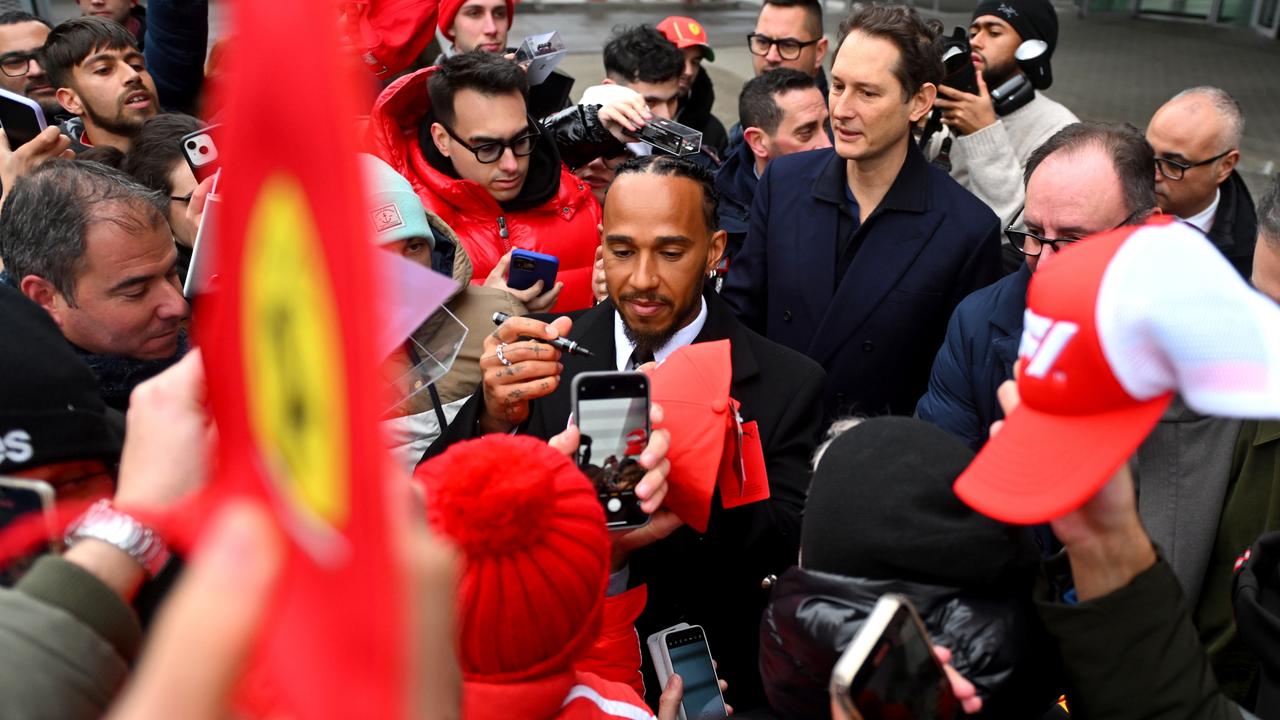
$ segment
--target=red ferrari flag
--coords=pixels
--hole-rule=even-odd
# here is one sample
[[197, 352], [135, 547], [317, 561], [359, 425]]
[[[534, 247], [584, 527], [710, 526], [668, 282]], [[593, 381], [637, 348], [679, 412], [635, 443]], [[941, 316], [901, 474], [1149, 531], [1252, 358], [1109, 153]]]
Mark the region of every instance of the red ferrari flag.
[[290, 543], [287, 567], [248, 679], [254, 698], [269, 693], [274, 716], [308, 718], [403, 717], [406, 651], [401, 582], [392, 555], [383, 455], [376, 422], [382, 392], [377, 379], [375, 310], [379, 301], [354, 130], [358, 110], [348, 68], [340, 57], [333, 5], [306, 0], [238, 0], [233, 7], [234, 37], [222, 99], [225, 115], [219, 140], [221, 213], [215, 258], [217, 280], [197, 313], [197, 337], [205, 352], [211, 406], [219, 431], [213, 498], [251, 495], [270, 505]]

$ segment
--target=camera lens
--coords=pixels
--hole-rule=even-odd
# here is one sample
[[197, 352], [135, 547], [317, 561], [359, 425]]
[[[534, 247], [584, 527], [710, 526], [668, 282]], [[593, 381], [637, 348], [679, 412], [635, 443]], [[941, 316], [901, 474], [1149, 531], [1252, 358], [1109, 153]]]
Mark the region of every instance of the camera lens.
[[186, 145], [189, 150], [193, 150], [197, 148], [197, 143], [193, 140], [189, 140]]

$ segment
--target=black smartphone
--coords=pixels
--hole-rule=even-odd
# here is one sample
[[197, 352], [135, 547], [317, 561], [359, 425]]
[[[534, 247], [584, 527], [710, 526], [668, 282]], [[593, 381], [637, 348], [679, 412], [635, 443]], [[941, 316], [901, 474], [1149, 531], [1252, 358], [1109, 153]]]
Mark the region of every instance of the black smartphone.
[[198, 183], [213, 175], [221, 169], [221, 160], [218, 145], [215, 139], [220, 136], [221, 125], [215, 124], [206, 127], [184, 136], [180, 141], [183, 154]]
[[857, 720], [954, 720], [960, 704], [952, 692], [941, 663], [937, 659], [923, 624], [907, 597], [890, 594], [881, 597], [836, 664], [831, 677], [830, 691], [834, 700]]
[[22, 145], [30, 141], [46, 128], [46, 120], [40, 107], [35, 101], [0, 88], [0, 124], [3, 128], [11, 150], [15, 150]]
[[57, 542], [54, 519], [55, 492], [50, 484], [40, 480], [0, 477], [0, 531], [22, 518], [33, 515], [43, 515], [49, 538], [49, 544], [25, 556], [17, 558], [0, 568], [0, 587], [12, 587], [40, 555], [56, 550]]
[[680, 715], [684, 720], [708, 720], [726, 717], [727, 711], [703, 628], [699, 626], [693, 626], [667, 633], [663, 639], [671, 673], [680, 675], [684, 684], [683, 698], [681, 702]]
[[594, 484], [610, 529], [636, 528], [649, 523], [649, 516], [641, 508], [634, 490], [647, 471], [639, 463], [639, 457], [648, 443], [650, 399], [648, 378], [641, 372], [585, 372], [575, 376], [572, 385], [572, 400], [575, 422], [581, 432], [577, 460], [579, 467]]

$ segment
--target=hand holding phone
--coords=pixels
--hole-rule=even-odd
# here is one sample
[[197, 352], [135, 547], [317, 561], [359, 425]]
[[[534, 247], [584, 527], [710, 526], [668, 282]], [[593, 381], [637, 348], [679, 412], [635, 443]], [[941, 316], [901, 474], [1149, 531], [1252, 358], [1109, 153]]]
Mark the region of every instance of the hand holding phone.
[[198, 130], [183, 137], [180, 142], [184, 156], [197, 181], [201, 182], [219, 172], [221, 168], [221, 159], [216, 138], [221, 135], [221, 125], [215, 124]]
[[535, 285], [540, 279], [543, 283], [542, 290], [546, 292], [554, 287], [559, 262], [557, 257], [550, 255], [517, 248], [512, 251], [507, 280], [508, 287], [515, 290], [525, 290]]
[[647, 643], [661, 687], [667, 688], [672, 675], [679, 675], [684, 685], [678, 715], [681, 720], [710, 720], [726, 717], [729, 711], [721, 692], [722, 683], [717, 676], [704, 629], [700, 626], [681, 623], [649, 636]]
[[3, 128], [11, 150], [16, 150], [21, 146], [32, 140], [46, 128], [46, 120], [40, 107], [34, 100], [0, 88], [0, 124]]
[[837, 662], [832, 672], [830, 690], [833, 700], [855, 720], [951, 720], [957, 716], [960, 703], [953, 692], [944, 668], [936, 655], [923, 624], [907, 597], [889, 594], [879, 599], [868, 617]]
[[650, 428], [649, 417], [650, 411], [649, 382], [647, 376], [638, 372], [585, 372], [574, 376], [572, 390], [573, 417], [580, 433], [577, 461], [580, 469], [595, 486], [610, 529], [626, 529], [645, 526], [651, 518], [641, 507], [636, 488], [647, 471], [638, 460], [649, 442]]

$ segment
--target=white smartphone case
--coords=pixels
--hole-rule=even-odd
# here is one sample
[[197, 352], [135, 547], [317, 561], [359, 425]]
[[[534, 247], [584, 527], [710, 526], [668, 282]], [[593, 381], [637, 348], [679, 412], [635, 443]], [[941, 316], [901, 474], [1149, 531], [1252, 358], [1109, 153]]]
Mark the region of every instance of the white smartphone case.
[[683, 622], [667, 628], [650, 635], [647, 640], [647, 644], [651, 660], [652, 660], [659, 683], [659, 692], [664, 689], [672, 671], [670, 659], [665, 646], [665, 636], [673, 631], [682, 630], [692, 626]]

